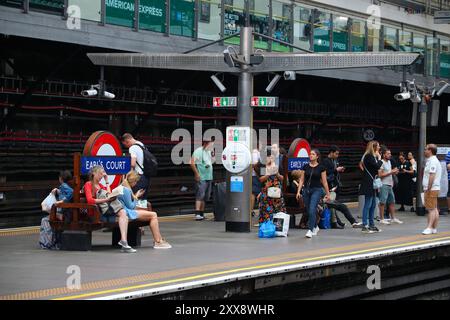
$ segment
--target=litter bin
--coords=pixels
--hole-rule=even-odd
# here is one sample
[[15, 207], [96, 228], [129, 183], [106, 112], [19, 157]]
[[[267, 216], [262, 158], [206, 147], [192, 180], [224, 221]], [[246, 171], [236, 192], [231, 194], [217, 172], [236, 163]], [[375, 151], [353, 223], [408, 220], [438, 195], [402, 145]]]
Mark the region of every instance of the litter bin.
[[226, 182], [222, 182], [218, 183], [215, 183], [214, 187], [213, 200], [213, 205], [214, 215], [215, 221], [225, 221], [226, 192], [226, 188], [227, 186]]

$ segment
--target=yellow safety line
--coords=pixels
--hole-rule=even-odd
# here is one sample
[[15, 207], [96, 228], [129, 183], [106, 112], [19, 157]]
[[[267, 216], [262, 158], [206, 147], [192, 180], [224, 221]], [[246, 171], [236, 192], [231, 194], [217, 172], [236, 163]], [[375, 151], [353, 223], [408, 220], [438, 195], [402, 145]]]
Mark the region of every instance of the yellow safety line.
[[186, 277], [182, 278], [174, 279], [139, 285], [126, 287], [107, 290], [89, 293], [58, 298], [52, 300], [67, 300], [83, 298], [106, 294], [145, 288], [161, 285], [169, 284], [177, 282], [193, 280], [215, 276], [245, 271], [255, 270], [292, 264], [296, 264], [304, 262], [327, 259], [332, 258], [349, 255], [355, 255], [370, 252], [414, 245], [445, 240], [450, 240], [450, 235], [449, 237], [437, 238], [428, 240], [424, 240], [400, 244], [381, 247], [349, 252], [316, 257], [306, 258], [292, 261], [280, 262], [256, 266], [246, 267], [223, 271]]
[[[0, 237], [10, 236], [25, 235], [37, 234], [40, 230], [40, 226], [33, 226], [29, 227], [10, 228], [6, 229], [0, 229]], [[192, 215], [178, 215], [174, 216], [170, 216], [158, 217], [159, 222], [166, 222], [187, 221], [194, 220]], [[206, 218], [207, 217], [212, 216], [212, 213], [205, 213]]]

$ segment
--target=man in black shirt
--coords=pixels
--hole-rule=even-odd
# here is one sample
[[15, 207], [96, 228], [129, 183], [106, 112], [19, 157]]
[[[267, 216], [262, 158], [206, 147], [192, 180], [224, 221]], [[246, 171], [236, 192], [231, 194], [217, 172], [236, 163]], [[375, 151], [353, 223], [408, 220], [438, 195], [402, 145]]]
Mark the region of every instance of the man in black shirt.
[[[335, 211], [341, 211], [353, 227], [360, 227], [362, 223], [358, 223], [354, 218], [346, 205], [341, 203], [336, 200], [337, 195], [341, 186], [340, 173], [345, 172], [345, 167], [339, 165], [338, 158], [340, 153], [340, 149], [336, 146], [332, 145], [329, 150], [328, 157], [323, 160], [322, 165], [326, 168], [327, 180], [332, 196], [332, 201], [329, 201], [327, 204], [330, 209], [335, 209], [332, 218], [331, 222], [332, 228], [341, 229], [346, 225], [340, 221], [339, 217]], [[333, 197], [333, 192], [334, 194], [334, 200]]]

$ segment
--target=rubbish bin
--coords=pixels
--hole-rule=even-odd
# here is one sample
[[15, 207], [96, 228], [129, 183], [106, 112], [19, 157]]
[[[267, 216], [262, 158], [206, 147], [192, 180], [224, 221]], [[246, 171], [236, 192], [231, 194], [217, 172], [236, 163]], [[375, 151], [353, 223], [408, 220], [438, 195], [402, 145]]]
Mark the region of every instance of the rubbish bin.
[[221, 182], [219, 183], [215, 183], [213, 190], [214, 190], [213, 197], [213, 205], [214, 215], [215, 221], [225, 221], [226, 192], [226, 188], [227, 186], [226, 182]]

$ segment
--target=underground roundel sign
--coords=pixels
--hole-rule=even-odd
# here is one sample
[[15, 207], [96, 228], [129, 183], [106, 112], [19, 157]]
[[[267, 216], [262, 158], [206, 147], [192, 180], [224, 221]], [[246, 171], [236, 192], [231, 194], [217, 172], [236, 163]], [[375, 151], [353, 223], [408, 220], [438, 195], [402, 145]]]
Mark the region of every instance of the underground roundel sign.
[[[130, 158], [123, 156], [121, 145], [119, 141], [112, 133], [105, 131], [97, 131], [90, 136], [85, 145], [83, 151], [83, 155], [81, 159], [81, 174], [87, 174], [92, 167], [96, 165], [101, 165], [105, 170], [108, 175], [108, 179], [112, 190], [120, 184], [121, 176], [127, 173], [131, 168]], [[105, 182], [102, 178], [101, 184], [105, 184]]]
[[309, 156], [311, 149], [310, 145], [307, 140], [300, 138], [296, 138], [292, 143], [289, 149], [288, 156], [288, 171], [298, 170], [302, 169], [305, 164], [309, 163]]

